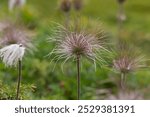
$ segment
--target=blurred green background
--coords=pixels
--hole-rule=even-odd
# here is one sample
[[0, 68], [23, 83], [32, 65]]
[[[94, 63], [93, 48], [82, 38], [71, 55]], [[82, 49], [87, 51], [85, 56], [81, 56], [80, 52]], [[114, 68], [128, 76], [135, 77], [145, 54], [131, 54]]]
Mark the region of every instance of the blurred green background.
[[[16, 9], [11, 12], [8, 9], [8, 0], [0, 0], [0, 20], [10, 19], [11, 20], [20, 22], [26, 26], [34, 36], [32, 37], [33, 43], [37, 49], [33, 54], [26, 54], [23, 63], [23, 75], [21, 89], [21, 95], [22, 99], [76, 99], [76, 73], [75, 62], [69, 62], [65, 64], [64, 69], [64, 73], [60, 68], [62, 62], [58, 62], [53, 72], [53, 69], [55, 62], [50, 63], [51, 60], [45, 56], [51, 51], [54, 45], [47, 42], [48, 35], [52, 34], [51, 33], [51, 25], [53, 22], [64, 23], [64, 14], [60, 11], [58, 3], [59, 3], [59, 0], [28, 0], [25, 6], [21, 9]], [[142, 54], [149, 60], [150, 56], [150, 0], [127, 0], [125, 4], [125, 11], [128, 19], [124, 22], [123, 31], [123, 36], [129, 43], [133, 44], [142, 51]], [[119, 91], [118, 87], [118, 83], [119, 75], [110, 68], [100, 67], [99, 66], [95, 72], [94, 66], [89, 62], [84, 59], [82, 63], [81, 78], [81, 99], [107, 99], [110, 95], [115, 94]], [[106, 31], [109, 33], [111, 41], [115, 42], [117, 35], [118, 30], [116, 17], [118, 10], [118, 5], [116, 0], [84, 0], [84, 5], [80, 13], [80, 15], [86, 19], [90, 19], [99, 23], [103, 22], [102, 23]], [[17, 78], [17, 68], [6, 68], [1, 61], [0, 64], [0, 99], [14, 99], [15, 94], [15, 90]], [[142, 95], [143, 99], [150, 99], [150, 92], [149, 94], [150, 86], [150, 73], [149, 68], [132, 73], [128, 75], [127, 81], [128, 89], [134, 92], [138, 92]], [[71, 12], [71, 19], [76, 18], [76, 13], [73, 9]], [[149, 66], [150, 61], [147, 61], [147, 66]]]

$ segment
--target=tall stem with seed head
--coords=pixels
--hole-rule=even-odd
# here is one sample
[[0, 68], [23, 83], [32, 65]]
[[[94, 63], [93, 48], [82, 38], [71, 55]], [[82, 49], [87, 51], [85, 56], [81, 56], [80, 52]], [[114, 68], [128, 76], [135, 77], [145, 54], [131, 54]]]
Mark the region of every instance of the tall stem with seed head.
[[126, 89], [126, 73], [121, 73], [121, 87], [124, 92]]
[[16, 96], [16, 100], [20, 99], [19, 98], [20, 88], [22, 73], [22, 62], [23, 61], [19, 60], [18, 65], [18, 82]]
[[81, 56], [77, 55], [77, 64], [76, 62], [77, 66], [77, 100], [80, 100], [80, 57]]

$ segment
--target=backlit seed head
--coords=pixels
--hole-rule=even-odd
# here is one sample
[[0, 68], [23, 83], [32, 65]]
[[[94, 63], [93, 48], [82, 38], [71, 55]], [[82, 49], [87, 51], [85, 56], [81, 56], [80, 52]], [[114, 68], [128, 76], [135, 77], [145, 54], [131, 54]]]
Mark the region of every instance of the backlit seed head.
[[24, 29], [20, 27], [15, 25], [15, 24], [8, 22], [1, 22], [0, 25], [0, 34], [1, 32], [0, 39], [0, 45], [1, 47], [12, 44], [21, 44], [25, 47], [30, 48], [30, 49], [34, 47], [33, 46], [31, 42], [29, 34]]
[[[99, 36], [94, 33], [90, 33], [85, 30], [76, 31], [75, 29], [71, 28], [66, 28], [62, 26], [58, 26], [58, 27], [55, 32], [55, 36], [54, 37], [50, 37], [49, 41], [51, 41], [55, 42], [55, 47], [49, 55], [55, 54], [54, 55], [56, 56], [52, 59], [58, 61], [62, 59], [63, 60], [64, 60], [63, 64], [69, 60], [71, 59], [76, 60], [77, 57], [85, 57], [91, 60], [95, 63], [96, 61], [103, 62], [104, 62], [103, 57], [99, 54], [103, 52], [103, 51], [107, 52], [109, 51], [105, 48], [103, 40], [104, 36], [103, 35]], [[100, 33], [102, 33], [101, 31]]]
[[69, 0], [61, 0], [61, 2], [60, 6], [61, 10], [65, 12], [69, 12], [71, 8], [71, 1]]
[[1, 58], [3, 62], [7, 67], [16, 66], [19, 60], [21, 60], [21, 62], [25, 52], [25, 46], [24, 48], [22, 44], [12, 44], [10, 45], [5, 47], [1, 49], [0, 50], [0, 58]]
[[76, 10], [80, 10], [81, 9], [83, 5], [83, 1], [81, 0], [73, 0], [73, 5], [75, 9]]
[[127, 46], [125, 46], [127, 47], [123, 46], [117, 51], [119, 51], [116, 56], [115, 60], [113, 62], [114, 67], [116, 71], [123, 73], [127, 73], [135, 71], [138, 69], [143, 68], [141, 67], [145, 67], [144, 61], [144, 57], [139, 54], [141, 53], [134, 51], [136, 50], [132, 50], [134, 49]]

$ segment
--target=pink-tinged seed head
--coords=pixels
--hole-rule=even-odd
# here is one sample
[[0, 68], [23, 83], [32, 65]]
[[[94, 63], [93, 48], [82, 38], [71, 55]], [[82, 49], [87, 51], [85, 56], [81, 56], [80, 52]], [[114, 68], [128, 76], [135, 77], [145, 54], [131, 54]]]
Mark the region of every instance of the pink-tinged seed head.
[[23, 30], [25, 29], [21, 27], [16, 25], [16, 24], [9, 22], [1, 22], [0, 29], [1, 36], [0, 37], [0, 46], [2, 47], [12, 44], [22, 44], [24, 47], [31, 48], [29, 49], [33, 48], [33, 45], [32, 45], [30, 37], [32, 37], [28, 35], [30, 34], [26, 32], [28, 31]]
[[142, 68], [140, 67], [145, 67], [144, 61], [144, 57], [140, 55], [141, 54], [132, 48], [127, 46], [125, 47], [126, 46], [121, 46], [121, 48], [119, 48], [118, 52], [115, 59], [114, 59], [113, 63], [115, 70], [117, 70], [119, 72], [123, 73], [127, 73], [135, 71], [138, 69]]
[[[107, 52], [109, 51], [105, 48], [105, 44], [103, 38], [105, 38], [106, 37], [102, 34], [102, 30], [99, 34], [94, 32], [94, 33], [87, 32], [84, 30], [76, 31], [78, 30], [73, 30], [73, 28], [70, 30], [68, 27], [66, 30], [66, 28], [62, 26], [58, 26], [58, 27], [55, 32], [55, 36], [54, 37], [50, 37], [49, 41], [52, 42], [54, 42], [56, 46], [55, 47], [49, 55], [54, 55], [56, 56], [52, 59], [58, 61], [62, 59], [64, 62], [62, 63], [64, 63], [70, 59], [76, 60], [77, 56], [80, 57], [85, 57], [95, 62], [97, 61], [102, 62], [104, 62], [103, 56], [102, 56], [99, 54], [103, 51]], [[101, 33], [101, 37], [100, 35]]]

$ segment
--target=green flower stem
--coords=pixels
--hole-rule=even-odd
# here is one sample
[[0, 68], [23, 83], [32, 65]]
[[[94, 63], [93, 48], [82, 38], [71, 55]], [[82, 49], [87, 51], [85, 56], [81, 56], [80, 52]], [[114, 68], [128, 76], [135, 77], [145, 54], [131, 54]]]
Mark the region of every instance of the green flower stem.
[[19, 60], [18, 65], [18, 81], [16, 82], [18, 82], [16, 96], [16, 100], [20, 99], [19, 98], [20, 88], [21, 81], [22, 71], [22, 62], [23, 61]]
[[126, 73], [121, 73], [121, 87], [124, 92], [126, 89]]
[[80, 57], [81, 56], [77, 55], [77, 100], [80, 100]]

